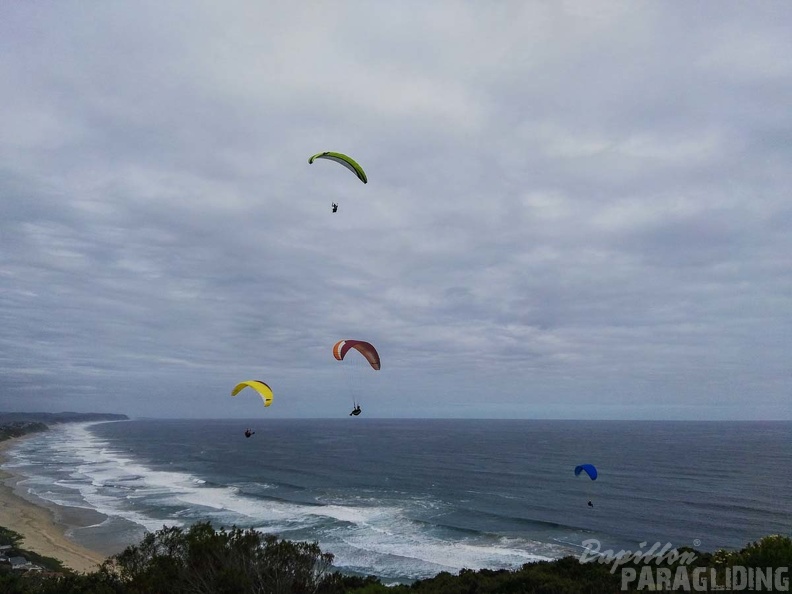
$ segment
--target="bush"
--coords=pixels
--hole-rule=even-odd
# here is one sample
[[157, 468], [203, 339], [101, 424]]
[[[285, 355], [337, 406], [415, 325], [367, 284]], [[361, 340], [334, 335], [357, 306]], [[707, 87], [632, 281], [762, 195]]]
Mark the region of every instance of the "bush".
[[[199, 523], [186, 530], [174, 527], [147, 534], [139, 545], [129, 547], [103, 564], [98, 571], [87, 574], [62, 573], [58, 575], [0, 573], [0, 592], [7, 594], [290, 594], [591, 594], [620, 591], [619, 574], [611, 574], [609, 566], [596, 563], [580, 563], [576, 557], [527, 564], [515, 571], [482, 569], [478, 571], [464, 569], [456, 575], [447, 572], [409, 585], [386, 587], [375, 577], [346, 576], [338, 572], [329, 572], [334, 556], [322, 553], [317, 544], [292, 542], [252, 530], [233, 529], [216, 531], [208, 523]], [[721, 574], [727, 566], [792, 567], [792, 539], [782, 536], [770, 536], [751, 544], [737, 552], [698, 553], [693, 567], [716, 567]], [[0, 529], [0, 536], [16, 542], [18, 535]], [[624, 566], [640, 570], [644, 562], [632, 561]], [[680, 562], [661, 564], [673, 568]]]
[[323, 554], [316, 543], [298, 543], [279, 539], [275, 536], [237, 528], [215, 531], [209, 523], [197, 523], [186, 532], [177, 527], [166, 528], [146, 535], [140, 545], [130, 547], [107, 562], [101, 570], [117, 579], [126, 592], [137, 594], [177, 593], [206, 594], [238, 594], [243, 592], [281, 594], [317, 592], [327, 578], [333, 555]]

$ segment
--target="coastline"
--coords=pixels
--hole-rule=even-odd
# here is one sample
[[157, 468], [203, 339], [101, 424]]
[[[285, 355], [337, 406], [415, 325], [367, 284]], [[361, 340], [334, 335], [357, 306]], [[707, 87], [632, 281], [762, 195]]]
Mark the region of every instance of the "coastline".
[[[53, 507], [35, 504], [15, 493], [17, 482], [23, 478], [4, 469], [0, 468], [0, 525], [22, 535], [21, 547], [39, 554], [60, 560], [64, 566], [79, 572], [92, 572], [107, 558], [104, 554], [89, 549], [69, 539], [66, 535], [68, 528], [75, 526], [86, 525], [97, 518], [91, 516], [89, 510], [78, 510], [74, 508]], [[7, 450], [20, 439], [26, 439], [22, 437], [10, 439], [0, 442], [0, 467], [8, 460]], [[95, 512], [95, 516], [103, 516]]]

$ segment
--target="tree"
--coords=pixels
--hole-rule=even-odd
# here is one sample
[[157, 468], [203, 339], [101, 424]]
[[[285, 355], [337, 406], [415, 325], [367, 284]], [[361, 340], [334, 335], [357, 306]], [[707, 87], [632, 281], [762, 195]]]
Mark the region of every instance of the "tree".
[[333, 558], [332, 554], [323, 554], [316, 543], [291, 542], [253, 530], [232, 529], [215, 531], [208, 522], [194, 524], [186, 533], [179, 527], [165, 527], [159, 531], [147, 534], [140, 545], [130, 547], [107, 562], [102, 569], [117, 577], [130, 594], [184, 593], [201, 594], [222, 594], [259, 593], [284, 594], [317, 592], [327, 577]]

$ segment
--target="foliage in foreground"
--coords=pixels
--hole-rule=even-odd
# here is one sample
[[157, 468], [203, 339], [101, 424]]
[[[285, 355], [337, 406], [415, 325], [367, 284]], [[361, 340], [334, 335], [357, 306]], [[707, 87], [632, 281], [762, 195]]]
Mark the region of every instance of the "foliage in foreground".
[[[462, 570], [456, 575], [443, 572], [432, 578], [406, 585], [387, 587], [374, 577], [346, 576], [331, 570], [333, 555], [322, 552], [316, 543], [296, 543], [252, 530], [231, 529], [215, 531], [209, 523], [199, 523], [186, 530], [174, 527], [147, 534], [140, 543], [109, 559], [95, 572], [86, 574], [64, 573], [54, 575], [30, 574], [16, 575], [12, 572], [0, 575], [0, 592], [11, 594], [305, 594], [557, 594], [621, 592], [620, 571], [611, 572], [611, 563], [581, 563], [575, 556], [553, 561], [527, 564], [518, 570]], [[792, 567], [792, 539], [784, 536], [769, 536], [736, 552], [700, 553], [687, 548], [680, 551], [688, 553], [689, 567], [706, 567], [721, 571], [728, 566], [762, 567]], [[648, 565], [646, 560], [628, 562], [622, 567], [640, 570]], [[665, 559], [660, 566], [674, 569], [681, 566], [679, 561]]]
[[[37, 565], [50, 571], [63, 571], [63, 564], [57, 559], [44, 556], [34, 552], [25, 550], [21, 547], [22, 535], [16, 532], [0, 526], [0, 545], [10, 545], [12, 548], [3, 550], [3, 555], [10, 557], [15, 556], [23, 556], [28, 560]], [[0, 575], [2, 574], [4, 568], [0, 568]], [[0, 587], [0, 593], [4, 591]], [[1, 585], [3, 580], [0, 580]]]

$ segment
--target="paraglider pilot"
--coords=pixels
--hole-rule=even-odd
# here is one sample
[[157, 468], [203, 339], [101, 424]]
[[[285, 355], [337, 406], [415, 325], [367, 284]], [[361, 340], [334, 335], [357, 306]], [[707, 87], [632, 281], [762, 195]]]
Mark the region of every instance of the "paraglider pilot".
[[587, 504], [588, 506], [593, 508], [593, 504], [591, 500], [589, 500]]
[[338, 208], [338, 204], [334, 202], [333, 202], [331, 206], [332, 206], [332, 212], [335, 213], [337, 212]]
[[351, 413], [350, 412], [350, 416], [355, 416], [359, 415], [362, 411], [360, 405], [356, 404], [355, 405]]
[[244, 434], [246, 438], [250, 438], [254, 433], [255, 435], [255, 431], [253, 431], [249, 428], [247, 428], [244, 433]]

